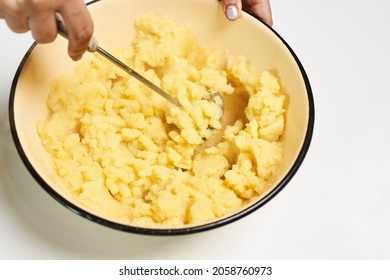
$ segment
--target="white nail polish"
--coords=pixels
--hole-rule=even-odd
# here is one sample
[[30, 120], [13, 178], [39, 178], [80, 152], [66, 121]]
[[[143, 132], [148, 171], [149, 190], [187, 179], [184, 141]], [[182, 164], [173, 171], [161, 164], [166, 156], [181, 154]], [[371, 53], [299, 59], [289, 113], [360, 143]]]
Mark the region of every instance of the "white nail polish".
[[226, 11], [226, 15], [229, 20], [236, 20], [238, 17], [238, 10], [237, 6], [233, 5], [229, 5], [228, 7], [227, 5]]

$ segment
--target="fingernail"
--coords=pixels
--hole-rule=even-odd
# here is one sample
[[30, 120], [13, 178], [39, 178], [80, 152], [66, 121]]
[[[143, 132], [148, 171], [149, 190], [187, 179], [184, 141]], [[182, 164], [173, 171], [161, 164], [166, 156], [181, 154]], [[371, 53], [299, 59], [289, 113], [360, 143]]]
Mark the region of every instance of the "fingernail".
[[233, 20], [232, 21], [237, 19], [238, 17], [238, 10], [237, 6], [233, 5], [230, 5], [226, 7], [226, 15], [229, 20]]
[[76, 56], [71, 56], [71, 58], [73, 61], [77, 61], [81, 59], [83, 57], [80, 55]]

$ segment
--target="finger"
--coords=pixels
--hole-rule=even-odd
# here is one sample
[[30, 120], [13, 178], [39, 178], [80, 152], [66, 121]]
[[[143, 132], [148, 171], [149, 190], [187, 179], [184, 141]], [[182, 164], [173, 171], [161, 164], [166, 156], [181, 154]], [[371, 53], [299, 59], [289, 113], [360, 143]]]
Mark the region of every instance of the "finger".
[[4, 18], [9, 28], [13, 31], [17, 33], [23, 33], [29, 31], [28, 18], [27, 14], [19, 2], [15, 1], [0, 1], [0, 12], [0, 18]]
[[55, 8], [51, 1], [47, 2], [42, 1], [40, 2], [30, 2], [29, 9], [30, 16], [28, 22], [33, 38], [39, 43], [47, 43], [52, 41], [56, 38], [57, 32], [56, 24], [55, 19]]
[[265, 23], [270, 26], [274, 25], [273, 24], [272, 14], [271, 9], [270, 1], [268, 0], [244, 0], [243, 3], [243, 9], [248, 12], [258, 17]]
[[29, 18], [29, 26], [31, 30], [32, 35], [35, 41], [39, 43], [47, 43], [51, 42], [56, 38], [57, 34], [56, 22], [55, 21], [54, 13], [52, 14], [40, 17], [36, 17], [36, 16]]
[[227, 19], [232, 20], [232, 21], [237, 19], [240, 15], [242, 7], [241, 0], [221, 0], [221, 3], [222, 9]]
[[61, 15], [68, 30], [68, 38], [69, 42], [68, 47], [68, 53], [70, 57], [74, 60], [79, 60], [85, 52], [87, 48], [93, 33], [93, 23], [92, 19], [84, 2], [80, 0], [69, 0], [64, 2], [62, 6], [57, 10]]
[[27, 16], [19, 17], [16, 18], [5, 15], [4, 18], [8, 26], [13, 32], [18, 33], [24, 33], [30, 30]]

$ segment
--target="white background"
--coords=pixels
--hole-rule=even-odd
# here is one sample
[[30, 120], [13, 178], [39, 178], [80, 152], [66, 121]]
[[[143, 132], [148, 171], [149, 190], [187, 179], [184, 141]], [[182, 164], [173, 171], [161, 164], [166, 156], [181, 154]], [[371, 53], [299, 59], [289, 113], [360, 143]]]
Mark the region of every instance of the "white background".
[[307, 72], [314, 93], [316, 112], [315, 131], [309, 152], [303, 164], [287, 187], [264, 207], [243, 219], [218, 229], [193, 235], [170, 237], [145, 236], [116, 231], [91, 222], [74, 214], [52, 199], [29, 175], [16, 152], [8, 128], [7, 108], [10, 89], [14, 74], [23, 56], [33, 41], [30, 34], [15, 34], [8, 30], [4, 21], [0, 20], [0, 242], [0, 259], [390, 259], [390, 112], [390, 2], [386, 0], [358, 1], [271, 0], [274, 19], [274, 29], [288, 42], [300, 59]]

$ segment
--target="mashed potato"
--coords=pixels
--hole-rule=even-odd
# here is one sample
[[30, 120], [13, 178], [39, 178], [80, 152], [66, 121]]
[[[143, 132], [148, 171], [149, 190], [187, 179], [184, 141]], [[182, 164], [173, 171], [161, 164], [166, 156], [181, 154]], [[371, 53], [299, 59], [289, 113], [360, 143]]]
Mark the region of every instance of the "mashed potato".
[[[47, 118], [38, 122], [37, 129], [43, 145], [52, 158], [55, 170], [68, 188], [81, 204], [107, 218], [121, 222], [148, 226], [176, 226], [201, 223], [232, 213], [263, 193], [267, 182], [274, 173], [282, 157], [283, 147], [280, 138], [284, 129], [284, 108], [285, 96], [281, 93], [277, 78], [267, 71], [259, 72], [243, 57], [234, 57], [219, 48], [208, 48], [200, 44], [191, 27], [179, 24], [163, 16], [145, 14], [137, 19], [135, 23], [137, 34], [130, 48], [115, 52], [116, 56], [178, 99], [182, 106], [177, 107], [143, 85], [111, 63], [98, 56], [87, 62], [79, 63], [72, 74], [59, 77], [53, 82], [47, 101], [49, 113]], [[220, 107], [209, 99], [213, 92], [219, 92], [227, 96], [237, 96], [247, 100], [245, 115], [226, 126], [220, 143], [197, 153], [196, 148], [216, 130], [221, 129]]]

